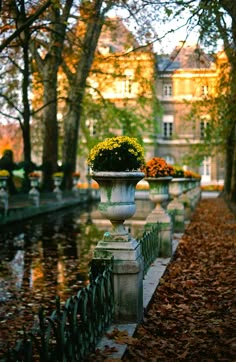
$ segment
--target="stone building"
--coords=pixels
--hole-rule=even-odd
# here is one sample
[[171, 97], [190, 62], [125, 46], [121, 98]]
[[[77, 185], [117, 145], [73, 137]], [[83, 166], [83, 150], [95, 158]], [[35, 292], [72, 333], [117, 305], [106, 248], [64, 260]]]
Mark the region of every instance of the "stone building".
[[[205, 156], [201, 165], [197, 165], [189, 159], [189, 155], [193, 155], [193, 147], [202, 143], [208, 123], [209, 117], [208, 113], [203, 113], [200, 118], [188, 119], [193, 102], [215, 94], [217, 81], [219, 76], [219, 69], [215, 61], [201, 50], [198, 45], [180, 42], [170, 55], [155, 55], [151, 47], [141, 48], [125, 26], [117, 18], [112, 20], [114, 26], [104, 29], [99, 41], [94, 66], [95, 71], [92, 75], [89, 82], [93, 87], [97, 88], [102, 96], [119, 107], [134, 107], [142, 114], [144, 126], [148, 118], [153, 117], [153, 126], [144, 129], [142, 136], [146, 153], [146, 159], [156, 156], [165, 158], [168, 163], [182, 165], [202, 175], [202, 183], [221, 182], [224, 178], [224, 171], [223, 166], [224, 156], [219, 154], [209, 157]], [[154, 108], [142, 107], [138, 104], [137, 100], [142, 94], [151, 100], [153, 88], [158, 105]], [[122, 129], [114, 129], [115, 122], [111, 122], [111, 130], [113, 134], [122, 134]], [[94, 128], [97, 120], [88, 120], [88, 126], [92, 128], [92, 132], [96, 138]]]
[[[201, 174], [203, 183], [219, 182], [224, 180], [223, 155], [206, 156], [200, 166], [190, 162], [188, 155], [193, 155], [193, 148], [202, 143], [208, 123], [209, 117], [208, 113], [203, 113], [200, 118], [188, 118], [193, 103], [210, 95], [214, 95], [216, 91], [216, 85], [219, 75], [219, 68], [216, 62], [201, 50], [198, 46], [180, 42], [170, 55], [158, 55], [154, 54], [152, 47], [142, 47], [119, 18], [112, 18], [104, 27], [99, 40], [92, 69], [88, 81], [88, 93], [91, 98], [91, 103], [97, 104], [101, 99], [109, 102], [118, 108], [129, 112], [133, 110], [139, 116], [139, 127], [141, 127], [141, 136], [144, 143], [147, 160], [154, 156], [163, 157], [167, 162], [184, 166]], [[91, 145], [109, 135], [129, 134], [122, 123], [122, 120], [113, 115], [106, 114], [106, 120], [101, 118], [96, 112], [88, 112], [89, 116], [85, 118], [85, 124], [81, 123], [80, 136], [80, 143], [83, 154], [79, 156], [77, 168], [86, 179], [87, 171], [85, 159]], [[135, 129], [131, 122], [129, 130]]]
[[[209, 117], [208, 113], [203, 113], [200, 118], [188, 118], [193, 102], [216, 93], [216, 87], [219, 74], [219, 69], [214, 61], [207, 55], [196, 45], [187, 44], [180, 42], [170, 55], [163, 55], [157, 56], [157, 62], [156, 93], [162, 107], [161, 116], [157, 117], [158, 125], [154, 153], [159, 156], [164, 158], [170, 163], [183, 165], [188, 157], [193, 151], [193, 147], [198, 144], [202, 143], [208, 123]], [[202, 164], [198, 167], [195, 166], [195, 171], [202, 175], [202, 183], [218, 182], [223, 181], [224, 176], [223, 163], [224, 158], [223, 155], [216, 155], [213, 157], [204, 157]], [[189, 168], [194, 168], [190, 163]]]

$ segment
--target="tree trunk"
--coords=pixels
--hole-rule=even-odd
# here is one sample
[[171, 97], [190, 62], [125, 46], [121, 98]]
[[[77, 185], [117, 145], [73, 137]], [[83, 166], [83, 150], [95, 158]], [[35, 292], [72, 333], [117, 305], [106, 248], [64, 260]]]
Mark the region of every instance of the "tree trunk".
[[24, 37], [23, 42], [23, 52], [24, 68], [23, 73], [22, 90], [23, 112], [23, 122], [22, 129], [23, 141], [23, 145], [24, 161], [29, 164], [31, 163], [31, 150], [30, 127], [30, 118], [31, 116], [30, 111], [30, 107], [28, 93], [29, 85], [30, 81], [29, 62], [29, 44], [30, 38], [29, 33], [29, 29], [28, 30], [27, 28], [23, 34]]
[[[79, 129], [83, 97], [85, 92], [86, 82], [94, 57], [95, 51], [104, 21], [104, 14], [101, 10], [103, 4], [103, 0], [95, 0], [93, 4], [90, 3], [88, 9], [83, 9], [88, 11], [88, 18], [86, 30], [82, 44], [82, 49], [80, 57], [76, 67], [76, 74], [71, 73], [68, 78], [70, 86], [68, 96], [69, 110], [66, 116], [66, 121], [64, 124], [64, 133], [63, 156], [63, 164], [67, 165], [67, 169], [74, 171], [76, 167], [77, 151], [79, 135]], [[65, 184], [66, 188], [71, 188], [71, 174], [66, 176]]]
[[231, 182], [230, 199], [233, 203], [236, 203], [236, 124], [234, 124], [234, 145], [232, 161], [232, 169]]
[[58, 134], [57, 111], [57, 72], [55, 72], [56, 64], [56, 60], [52, 61], [52, 59], [46, 68], [45, 66], [44, 73], [44, 77], [43, 81], [44, 87], [44, 93], [43, 98], [45, 106], [43, 113], [43, 160], [42, 158], [44, 175], [43, 180], [43, 190], [52, 190], [53, 186], [53, 182], [51, 177], [52, 173], [57, 170], [58, 152]]
[[[236, 100], [236, 34], [236, 8], [234, 3], [230, 0], [220, 0], [220, 4], [231, 18], [232, 22], [230, 35], [226, 32], [223, 29], [221, 25], [219, 25], [219, 31], [224, 42], [224, 48], [228, 58], [230, 65], [229, 81], [230, 89], [230, 93], [228, 97], [228, 113], [227, 117], [229, 121], [228, 130], [226, 140], [226, 163], [225, 184], [225, 188], [226, 196], [230, 201], [235, 202], [236, 200], [236, 106], [235, 108]], [[232, 35], [232, 40], [229, 36]]]

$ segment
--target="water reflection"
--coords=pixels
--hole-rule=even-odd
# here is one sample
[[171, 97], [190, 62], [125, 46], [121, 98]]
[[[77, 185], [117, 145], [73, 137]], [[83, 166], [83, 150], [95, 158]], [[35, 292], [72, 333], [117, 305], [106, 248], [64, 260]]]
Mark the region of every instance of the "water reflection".
[[[71, 296], [76, 294], [80, 288], [88, 284], [89, 264], [93, 256], [94, 248], [102, 237], [104, 230], [109, 230], [111, 226], [110, 222], [103, 219], [95, 204], [85, 208], [79, 207], [50, 214], [31, 220], [9, 226], [2, 227], [0, 235], [0, 327], [0, 359], [8, 344], [13, 347], [17, 338], [22, 337], [22, 328], [29, 329], [36, 323], [39, 306], [44, 306], [45, 314], [49, 315], [55, 308], [55, 297], [59, 295], [62, 302]], [[142, 202], [137, 209], [136, 218], [141, 220], [141, 227], [151, 207], [149, 202]], [[133, 231], [131, 235], [136, 236]]]
[[[0, 301], [6, 301], [13, 297], [22, 290], [37, 294], [46, 289], [61, 296], [66, 295], [69, 289], [75, 289], [88, 283], [88, 277], [89, 263], [92, 257], [93, 250], [103, 233], [91, 222], [91, 212], [97, 205], [93, 205], [88, 209], [81, 209], [81, 206], [70, 211], [59, 212], [20, 224], [8, 226], [1, 230], [0, 239], [1, 256], [0, 259]], [[81, 223], [81, 215], [87, 215], [88, 219]]]

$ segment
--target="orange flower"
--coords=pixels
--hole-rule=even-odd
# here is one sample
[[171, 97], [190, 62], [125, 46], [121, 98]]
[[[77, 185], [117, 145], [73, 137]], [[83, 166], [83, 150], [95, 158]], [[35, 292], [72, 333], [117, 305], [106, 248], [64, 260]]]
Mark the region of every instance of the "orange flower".
[[40, 176], [40, 174], [36, 172], [32, 172], [28, 174], [28, 177], [39, 178]]
[[168, 164], [167, 163], [164, 159], [156, 157], [153, 157], [152, 159], [148, 161], [142, 169], [142, 170], [145, 174], [146, 177], [165, 177], [172, 176], [172, 175], [174, 171], [172, 166]]

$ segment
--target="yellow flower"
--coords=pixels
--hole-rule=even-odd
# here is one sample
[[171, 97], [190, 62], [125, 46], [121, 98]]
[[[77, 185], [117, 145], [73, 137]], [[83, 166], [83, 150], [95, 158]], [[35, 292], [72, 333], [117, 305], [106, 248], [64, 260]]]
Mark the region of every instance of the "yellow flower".
[[10, 175], [9, 171], [4, 169], [0, 170], [0, 176], [5, 177], [9, 177]]
[[63, 177], [64, 173], [63, 175], [63, 172], [55, 172], [54, 174], [53, 172], [53, 177]]
[[94, 146], [91, 150], [88, 157], [88, 164], [93, 170], [98, 171], [127, 171], [138, 170], [144, 163], [144, 150], [142, 146], [138, 143], [137, 139], [126, 136], [119, 136], [115, 137], [108, 138]]

